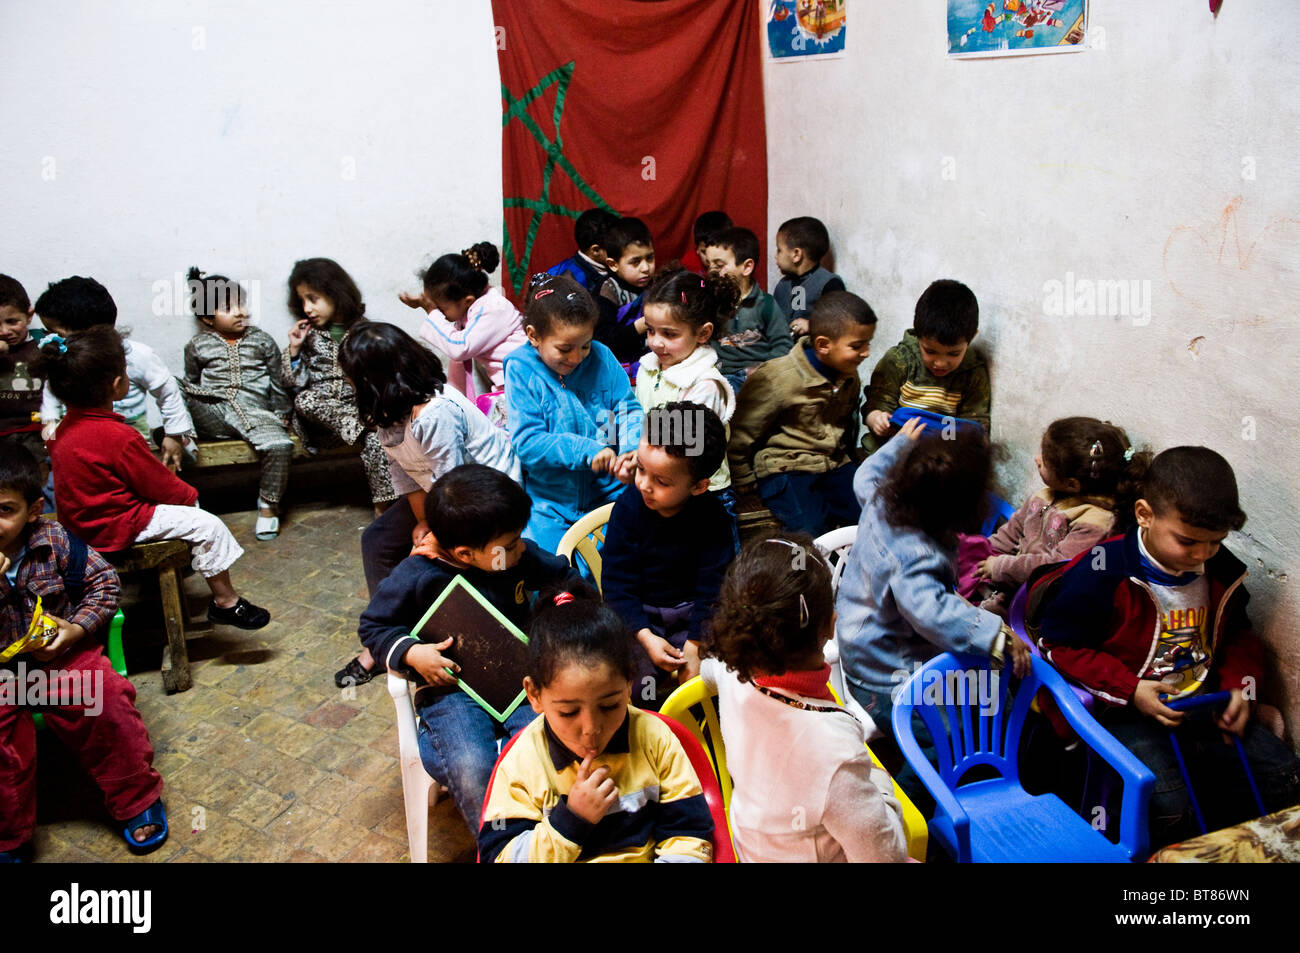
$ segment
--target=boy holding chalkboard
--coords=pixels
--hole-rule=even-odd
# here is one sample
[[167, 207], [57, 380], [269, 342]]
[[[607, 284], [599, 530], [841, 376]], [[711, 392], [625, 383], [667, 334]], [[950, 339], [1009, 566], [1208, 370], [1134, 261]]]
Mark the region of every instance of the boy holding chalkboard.
[[486, 787], [497, 756], [497, 739], [510, 737], [531, 722], [534, 712], [521, 705], [501, 724], [459, 687], [449, 670], [459, 671], [452, 639], [430, 630], [414, 635], [427, 611], [458, 575], [510, 622], [523, 629], [529, 613], [531, 597], [540, 590], [578, 577], [565, 558], [546, 553], [521, 535], [530, 518], [531, 500], [517, 483], [500, 471], [477, 464], [466, 464], [449, 471], [431, 487], [425, 505], [427, 520], [435, 540], [402, 562], [378, 587], [360, 620], [358, 637], [389, 671], [423, 682], [415, 701], [419, 717], [419, 745], [425, 768], [434, 779], [448, 787], [467, 825], [477, 834]]

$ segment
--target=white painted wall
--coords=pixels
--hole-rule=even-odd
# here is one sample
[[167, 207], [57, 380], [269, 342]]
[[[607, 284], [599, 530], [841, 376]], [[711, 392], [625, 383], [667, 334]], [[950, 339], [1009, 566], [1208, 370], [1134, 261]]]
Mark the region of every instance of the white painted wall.
[[[1300, 433], [1293, 390], [1300, 364], [1300, 59], [1295, 46], [1300, 7], [1291, 0], [1226, 3], [1216, 23], [1202, 2], [1093, 0], [1091, 19], [1098, 47], [1080, 53], [971, 61], [945, 58], [945, 4], [853, 4], [845, 59], [766, 65], [771, 234], [780, 220], [803, 213], [822, 217], [831, 232], [838, 271], [880, 314], [876, 353], [884, 353], [910, 324], [915, 299], [935, 277], [956, 277], [971, 286], [981, 300], [981, 342], [992, 359], [994, 391], [993, 432], [1013, 453], [1000, 475], [1008, 497], [1018, 501], [1039, 486], [1032, 460], [1044, 427], [1057, 416], [1084, 414], [1112, 420], [1155, 449], [1186, 443], [1210, 445], [1234, 465], [1250, 522], [1228, 544], [1249, 565], [1253, 620], [1266, 638], [1280, 674], [1268, 688], [1280, 694], [1294, 741], [1300, 737], [1300, 642], [1294, 621], [1300, 611]], [[1045, 283], [1077, 279], [1136, 280], [1150, 288], [1150, 315], [1046, 315]]]
[[179, 371], [183, 345], [194, 332], [193, 319], [183, 313], [154, 314], [155, 282], [180, 279], [190, 265], [260, 283], [258, 321], [283, 344], [289, 323], [286, 281], [295, 259], [317, 256], [336, 258], [360, 285], [370, 317], [415, 329], [421, 316], [395, 300], [398, 289], [418, 290], [417, 269], [438, 255], [501, 236], [500, 93], [489, 1], [430, 3], [423, 0], [303, 0], [198, 2], [64, 0], [0, 6], [0, 178], [4, 191], [0, 271], [18, 277], [34, 300], [50, 281], [72, 274], [90, 274], [108, 286], [119, 308], [119, 321]]

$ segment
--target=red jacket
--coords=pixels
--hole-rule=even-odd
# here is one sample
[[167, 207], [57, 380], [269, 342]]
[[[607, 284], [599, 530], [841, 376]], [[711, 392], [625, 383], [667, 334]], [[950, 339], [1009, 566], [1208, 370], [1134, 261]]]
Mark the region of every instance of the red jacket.
[[93, 548], [105, 553], [128, 549], [151, 520], [157, 504], [192, 505], [197, 501], [197, 491], [174, 475], [152, 455], [142, 435], [113, 412], [87, 408], [69, 407], [50, 446], [59, 521]]

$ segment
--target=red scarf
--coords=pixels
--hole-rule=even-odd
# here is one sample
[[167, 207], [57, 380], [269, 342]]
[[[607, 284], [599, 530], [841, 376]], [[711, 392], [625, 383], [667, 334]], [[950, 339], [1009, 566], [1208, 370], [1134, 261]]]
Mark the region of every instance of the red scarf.
[[804, 697], [830, 701], [835, 700], [828, 684], [830, 673], [830, 663], [825, 663], [819, 670], [791, 671], [778, 676], [754, 677], [753, 684], [798, 695]]

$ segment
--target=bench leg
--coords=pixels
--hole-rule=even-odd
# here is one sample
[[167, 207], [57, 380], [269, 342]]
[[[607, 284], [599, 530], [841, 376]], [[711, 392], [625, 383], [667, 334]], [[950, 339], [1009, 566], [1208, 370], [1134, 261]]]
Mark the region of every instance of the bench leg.
[[168, 643], [164, 650], [161, 668], [164, 687], [169, 694], [188, 690], [192, 684], [185, 634], [186, 614], [182, 604], [178, 573], [174, 565], [159, 568], [160, 595], [164, 614]]

